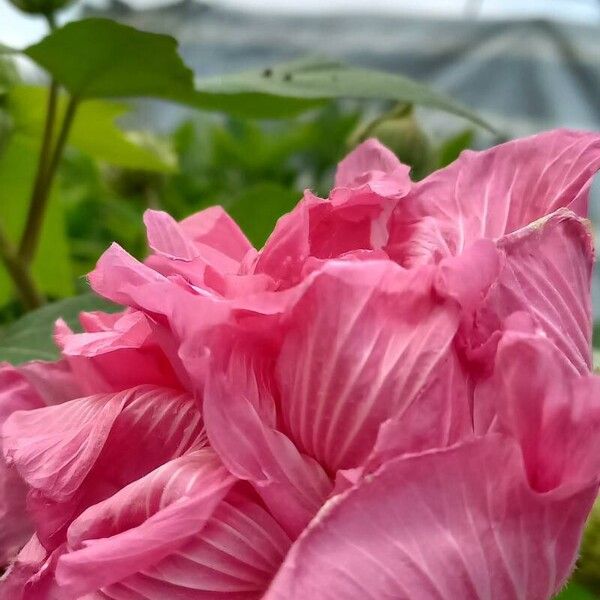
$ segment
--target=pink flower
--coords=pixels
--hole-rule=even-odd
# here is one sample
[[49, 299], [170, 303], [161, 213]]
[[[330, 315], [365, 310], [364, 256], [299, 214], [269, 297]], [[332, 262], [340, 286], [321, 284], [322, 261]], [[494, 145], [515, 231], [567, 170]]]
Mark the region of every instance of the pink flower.
[[[0, 427], [13, 412], [30, 410], [70, 400], [81, 393], [65, 362], [55, 363], [32, 362], [17, 369], [8, 364], [0, 364]], [[25, 486], [14, 469], [9, 469], [0, 456], [0, 567], [4, 566], [14, 559], [19, 551], [33, 534], [33, 525], [25, 510]]]
[[[23, 387], [5, 386], [2, 437], [6, 468], [27, 487], [27, 519], [17, 521], [36, 532], [11, 566], [0, 590], [11, 599], [263, 598], [267, 600], [362, 598], [537, 600], [551, 598], [566, 581], [574, 565], [581, 532], [600, 482], [600, 380], [591, 374], [591, 318], [589, 289], [593, 250], [585, 218], [587, 190], [600, 161], [600, 135], [559, 131], [505, 144], [483, 153], [465, 152], [457, 162], [415, 185], [393, 154], [371, 139], [340, 163], [334, 189], [326, 201], [308, 193], [292, 212], [281, 219], [263, 249], [257, 252], [223, 211], [215, 207], [178, 223], [162, 212], [149, 211], [145, 218], [152, 254], [142, 265], [115, 245], [101, 258], [89, 281], [98, 293], [129, 308], [119, 315], [83, 314], [84, 334], [74, 334], [59, 322], [56, 337], [65, 357], [55, 371], [66, 372], [79, 391], [48, 403], [38, 396], [58, 388], [54, 371], [39, 381], [4, 367]], [[38, 393], [32, 405], [20, 400]]]

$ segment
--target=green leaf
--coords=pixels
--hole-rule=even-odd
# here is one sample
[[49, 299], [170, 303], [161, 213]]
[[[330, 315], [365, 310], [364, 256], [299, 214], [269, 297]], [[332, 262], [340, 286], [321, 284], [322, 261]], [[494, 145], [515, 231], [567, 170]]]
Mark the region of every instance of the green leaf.
[[261, 71], [252, 71], [200, 80], [197, 84], [203, 92], [225, 94], [261, 93], [279, 96], [309, 99], [330, 98], [346, 98], [388, 100], [431, 107], [463, 117], [494, 133], [498, 133], [494, 128], [471, 110], [447, 96], [437, 92], [416, 81], [400, 75], [368, 69], [350, 67], [340, 63], [311, 59], [306, 59], [285, 64]]
[[45, 69], [74, 95], [80, 98], [133, 97], [147, 96], [176, 102], [207, 110], [223, 111], [240, 116], [271, 118], [292, 115], [320, 104], [327, 99], [344, 98], [389, 100], [427, 106], [459, 115], [495, 133], [494, 128], [470, 110], [450, 98], [406, 77], [319, 60], [302, 60], [266, 69], [221, 77], [202, 79], [194, 84], [193, 73], [183, 62], [177, 51], [177, 42], [173, 37], [140, 31], [106, 19], [93, 18], [70, 23], [55, 31], [38, 43], [22, 51]]
[[556, 596], [555, 600], [593, 600], [597, 597], [580, 585], [575, 583], [571, 583], [557, 596]]
[[0, 334], [0, 361], [6, 361], [17, 364], [31, 360], [54, 360], [58, 358], [59, 353], [53, 342], [53, 328], [57, 319], [62, 318], [74, 329], [79, 330], [78, 316], [81, 311], [89, 311], [100, 310], [110, 312], [118, 310], [116, 306], [108, 303], [95, 295], [89, 293], [59, 301], [27, 314], [4, 329]]
[[239, 93], [221, 93], [201, 88], [192, 92], [164, 99], [175, 101], [202, 110], [217, 112], [223, 112], [239, 118], [272, 119], [292, 117], [311, 109], [321, 106], [326, 103], [326, 99], [316, 98], [306, 98], [287, 96], [280, 96], [257, 92]]
[[184, 64], [178, 53], [176, 40], [169, 36], [140, 31], [107, 19], [93, 18], [70, 23], [50, 34], [40, 42], [22, 51], [47, 71], [73, 94], [81, 98], [151, 97], [180, 103], [207, 110], [230, 112], [239, 116], [264, 117], [279, 117], [292, 115], [319, 104], [320, 100], [284, 98], [257, 93], [227, 94], [197, 92], [195, 88], [193, 72]]
[[293, 208], [300, 198], [296, 190], [287, 188], [277, 184], [264, 182], [257, 184], [246, 189], [231, 204], [226, 207], [228, 212], [236, 221], [253, 244], [257, 247], [261, 247], [273, 229], [278, 218]]
[[40, 42], [26, 49], [24, 53], [49, 72], [74, 95], [81, 98], [151, 96], [166, 97], [193, 89], [193, 72], [184, 65], [177, 52], [177, 41], [172, 37], [139, 31], [107, 19], [92, 18], [70, 23], [52, 33]]
[[[17, 131], [11, 135], [5, 148], [0, 157], [0, 218], [12, 242], [17, 243], [25, 222], [29, 197], [37, 163], [37, 148], [31, 141], [29, 137]], [[74, 287], [65, 228], [64, 207], [55, 190], [51, 195], [40, 240], [40, 246], [33, 264], [34, 279], [44, 293], [52, 297], [62, 297], [73, 293]], [[2, 265], [0, 265], [0, 306], [13, 297], [12, 285]]]
[[[114, 121], [128, 109], [125, 105], [102, 100], [92, 100], [82, 104], [79, 108], [72, 128], [68, 143], [96, 159], [125, 168], [162, 172], [174, 172], [177, 168], [177, 161], [172, 149], [153, 146], [135, 132], [123, 132]], [[39, 146], [44, 125], [47, 90], [43, 87], [21, 85], [11, 88], [8, 97], [8, 105], [13, 118], [15, 128], [23, 135], [29, 137], [32, 147]], [[58, 105], [59, 122], [66, 107], [65, 97], [60, 97]]]

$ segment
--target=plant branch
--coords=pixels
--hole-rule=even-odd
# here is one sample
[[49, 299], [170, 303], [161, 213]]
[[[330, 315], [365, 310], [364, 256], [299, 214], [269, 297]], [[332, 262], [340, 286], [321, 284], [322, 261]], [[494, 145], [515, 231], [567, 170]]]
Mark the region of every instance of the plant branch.
[[0, 259], [5, 265], [7, 271], [12, 280], [17, 291], [22, 300], [24, 307], [29, 310], [40, 307], [44, 302], [44, 299], [38, 290], [32, 278], [27, 265], [23, 263], [7, 236], [0, 222]]
[[[52, 79], [49, 91], [43, 137], [30, 201], [26, 224], [19, 248], [19, 253], [27, 263], [31, 262], [35, 248], [35, 244], [31, 244], [30, 238], [32, 234], [32, 228], [37, 226], [37, 214], [44, 212], [45, 207], [44, 188], [49, 162], [51, 158], [51, 148], [54, 135], [58, 95], [58, 85]], [[41, 216], [43, 221], [43, 213]]]
[[[37, 176], [29, 208], [27, 218], [19, 246], [19, 255], [24, 263], [31, 264], [38, 246], [43, 222], [53, 181], [57, 171], [76, 112], [79, 100], [75, 97], [70, 97], [53, 152], [49, 156], [49, 148], [46, 149], [46, 154], [43, 153], [44, 145], [40, 157], [41, 174], [38, 182]], [[49, 136], [51, 143], [52, 135]]]

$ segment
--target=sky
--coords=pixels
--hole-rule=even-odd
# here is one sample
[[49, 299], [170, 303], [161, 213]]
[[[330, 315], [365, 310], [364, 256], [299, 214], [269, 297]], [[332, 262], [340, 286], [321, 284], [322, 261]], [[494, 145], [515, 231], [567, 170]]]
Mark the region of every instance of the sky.
[[[543, 17], [556, 19], [600, 24], [600, 1], [596, 0], [418, 0], [348, 0], [208, 0], [210, 4], [254, 11], [319, 13], [340, 11], [347, 12], [364, 12], [367, 5], [369, 12], [429, 15], [459, 17], [478, 7], [480, 18]], [[0, 42], [13, 47], [21, 47], [37, 41], [44, 35], [45, 27], [41, 19], [22, 15], [6, 0], [0, 0]], [[170, 3], [169, 0], [127, 0], [135, 9]], [[61, 16], [63, 20], [76, 17], [79, 9], [76, 5]]]

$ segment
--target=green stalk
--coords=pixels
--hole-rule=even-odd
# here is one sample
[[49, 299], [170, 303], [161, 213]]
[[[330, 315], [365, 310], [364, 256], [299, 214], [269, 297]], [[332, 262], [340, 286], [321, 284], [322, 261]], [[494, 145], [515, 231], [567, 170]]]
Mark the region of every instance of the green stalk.
[[[25, 227], [17, 250], [11, 242], [4, 228], [0, 222], [0, 259], [4, 264], [26, 309], [30, 310], [41, 306], [46, 300], [37, 288], [30, 269], [38, 243], [52, 180], [64, 146], [73, 117], [76, 103], [70, 107], [72, 115], [66, 114], [56, 147], [53, 154], [52, 149], [58, 101], [58, 84], [52, 79], [49, 90], [42, 142]], [[45, 15], [50, 31], [54, 31], [56, 27], [54, 13]]]
[[38, 290], [26, 264], [24, 264], [13, 246], [7, 236], [4, 229], [0, 223], [0, 258], [4, 264], [8, 273], [12, 280], [25, 308], [29, 310], [37, 308], [44, 303], [44, 298]]
[[78, 101], [77, 97], [70, 97], [59, 134], [53, 151], [50, 157], [44, 155], [40, 162], [47, 165], [42, 167], [42, 173], [39, 186], [35, 186], [30, 205], [25, 226], [19, 247], [19, 255], [26, 264], [31, 264], [37, 249], [53, 181], [55, 177], [77, 109]]
[[[42, 143], [34, 183], [30, 200], [26, 224], [19, 247], [19, 253], [26, 263], [31, 263], [36, 244], [32, 242], [32, 237], [35, 233], [35, 229], [41, 226], [46, 201], [44, 189], [48, 166], [51, 156], [51, 148], [54, 135], [58, 95], [58, 86], [53, 79], [50, 85]], [[39, 218], [41, 223], [36, 223]]]

